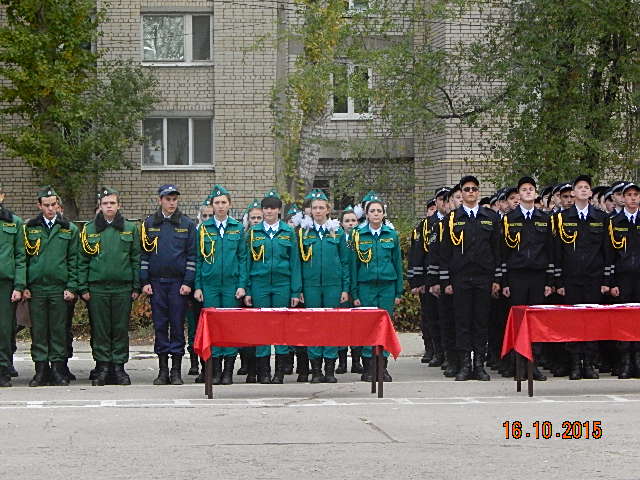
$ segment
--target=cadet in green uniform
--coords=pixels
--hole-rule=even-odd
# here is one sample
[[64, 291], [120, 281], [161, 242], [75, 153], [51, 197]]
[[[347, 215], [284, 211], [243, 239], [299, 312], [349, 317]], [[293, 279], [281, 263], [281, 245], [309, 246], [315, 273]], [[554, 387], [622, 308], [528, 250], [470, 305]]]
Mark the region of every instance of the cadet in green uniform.
[[[393, 319], [394, 306], [399, 304], [403, 293], [403, 269], [399, 237], [397, 233], [385, 220], [385, 207], [377, 194], [372, 193], [368, 196], [365, 208], [367, 222], [356, 228], [353, 234], [353, 248], [355, 252], [352, 262], [351, 285], [354, 306], [367, 306], [385, 309]], [[361, 377], [362, 381], [371, 381], [370, 363], [372, 355], [372, 346], [364, 346], [362, 353], [364, 371]], [[393, 380], [387, 370], [388, 352], [384, 351], [385, 363], [384, 380], [389, 382]]]
[[10, 367], [12, 366], [13, 346], [13, 339], [15, 328], [14, 319], [15, 309], [13, 304], [22, 298], [22, 292], [26, 287], [26, 264], [24, 246], [23, 225], [22, 220], [7, 209], [0, 203], [0, 387], [11, 387], [11, 380]]
[[35, 375], [28, 385], [32, 386], [43, 386], [49, 384], [56, 386], [65, 386], [69, 384], [64, 369], [64, 363], [67, 358], [67, 331], [66, 326], [67, 306], [66, 302], [73, 300], [77, 285], [78, 228], [57, 213], [58, 196], [52, 186], [47, 186], [38, 193], [38, 206], [41, 212], [38, 216], [28, 221], [23, 229], [27, 262], [27, 288], [24, 293], [27, 299], [31, 299], [30, 305], [32, 325], [31, 333], [32, 337], [31, 353], [35, 366]]
[[[348, 301], [350, 258], [344, 233], [338, 220], [329, 218], [330, 209], [328, 199], [321, 190], [316, 189], [310, 193], [312, 222], [307, 228], [300, 228], [297, 233], [302, 265], [302, 289], [305, 306], [311, 308], [327, 307], [336, 308]], [[338, 354], [338, 347], [314, 346], [307, 349], [312, 368], [312, 376], [311, 383], [336, 383], [335, 364]], [[325, 368], [324, 377], [322, 373], [322, 364], [324, 358]]]
[[101, 386], [106, 384], [110, 370], [112, 370], [114, 383], [121, 385], [131, 385], [130, 378], [123, 367], [129, 358], [129, 347], [128, 326], [132, 303], [140, 293], [139, 275], [140, 259], [140, 241], [138, 228], [134, 223], [126, 220], [120, 212], [119, 193], [114, 189], [104, 188], [99, 192], [100, 211], [93, 220], [85, 225], [80, 235], [81, 249], [78, 264], [78, 289], [83, 300], [87, 302], [92, 321], [91, 328], [93, 357], [96, 362], [96, 370], [93, 385]]
[[[300, 300], [301, 280], [300, 258], [295, 231], [287, 224], [279, 220], [282, 207], [282, 202], [277, 192], [270, 190], [261, 203], [264, 219], [262, 223], [252, 226], [248, 233], [248, 241], [249, 253], [247, 257], [248, 281], [245, 304], [259, 308], [297, 306]], [[274, 376], [270, 379], [270, 361], [271, 347], [268, 345], [256, 347], [258, 379], [261, 383], [283, 383], [289, 347], [280, 345], [275, 346], [276, 360], [276, 368]]]
[[[246, 278], [246, 262], [247, 252], [241, 223], [228, 215], [231, 204], [231, 196], [223, 186], [215, 185], [210, 196], [215, 216], [201, 223], [197, 231], [198, 246], [196, 260], [195, 299], [203, 303], [203, 308], [230, 308], [239, 306], [239, 300], [245, 296]], [[225, 347], [213, 347], [213, 384], [232, 385], [233, 371], [238, 348]], [[221, 366], [224, 358], [224, 368]]]

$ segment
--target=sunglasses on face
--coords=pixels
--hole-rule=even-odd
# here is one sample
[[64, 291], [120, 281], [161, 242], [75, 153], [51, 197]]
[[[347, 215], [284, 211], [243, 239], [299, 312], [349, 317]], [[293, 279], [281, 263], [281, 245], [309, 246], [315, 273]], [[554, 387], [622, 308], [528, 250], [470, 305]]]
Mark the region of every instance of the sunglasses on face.
[[479, 191], [479, 187], [474, 186], [472, 187], [466, 187], [462, 188], [462, 191], [467, 192], [477, 192]]

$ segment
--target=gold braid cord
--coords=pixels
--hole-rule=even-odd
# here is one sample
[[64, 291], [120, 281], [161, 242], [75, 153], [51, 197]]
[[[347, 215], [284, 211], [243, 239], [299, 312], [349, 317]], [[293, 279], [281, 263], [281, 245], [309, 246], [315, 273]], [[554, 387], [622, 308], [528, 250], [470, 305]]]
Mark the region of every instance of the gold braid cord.
[[516, 233], [515, 237], [511, 237], [509, 232], [509, 228], [508, 219], [506, 215], [503, 217], [504, 229], [504, 234], [505, 242], [508, 247], [513, 249], [518, 248], [521, 240], [521, 232]]
[[463, 241], [464, 235], [464, 231], [461, 231], [458, 237], [455, 236], [454, 229], [454, 219], [455, 211], [452, 211], [450, 215], [449, 222], [449, 230], [451, 241], [454, 246], [461, 246], [462, 252], [463, 254], [464, 250], [464, 245]]
[[626, 251], [627, 237], [623, 236], [621, 240], [616, 240], [614, 233], [612, 222], [613, 221], [609, 221], [609, 233], [612, 246], [616, 249], [620, 249], [624, 248]]
[[41, 240], [42, 239], [38, 238], [35, 244], [30, 244], [28, 240], [26, 229], [26, 225], [23, 225], [23, 231], [24, 241], [26, 253], [30, 256], [35, 256], [39, 254], [41, 244]]
[[430, 231], [428, 227], [428, 221], [426, 218], [423, 223], [422, 242], [423, 240], [423, 249], [425, 253], [428, 253], [429, 249], [429, 239]]
[[573, 244], [575, 249], [575, 244], [577, 237], [578, 233], [577, 231], [570, 235], [565, 232], [563, 225], [563, 218], [562, 213], [557, 213], [557, 226], [558, 234], [560, 238], [564, 243], [569, 244]]
[[[200, 225], [200, 252], [205, 262], [210, 264], [214, 263], [215, 259], [215, 241], [208, 231], [205, 225]], [[205, 236], [210, 240], [211, 246], [209, 252], [205, 252]]]
[[99, 241], [95, 246], [92, 247], [87, 238], [86, 228], [86, 224], [85, 224], [80, 234], [81, 244], [84, 252], [89, 255], [95, 255], [99, 254], [100, 250], [100, 245]]
[[301, 257], [304, 262], [308, 262], [311, 258], [312, 256], [312, 244], [308, 249], [306, 255], [305, 253], [303, 243], [303, 230], [301, 227], [298, 231], [299, 242], [299, 246]]
[[442, 221], [441, 221], [438, 223], [439, 227], [439, 242], [442, 243], [443, 238], [444, 226]]
[[360, 245], [360, 232], [356, 230], [353, 234], [354, 245], [357, 255], [360, 262], [367, 264], [371, 261], [373, 253], [372, 247], [365, 252], [361, 252], [359, 247]]
[[251, 228], [250, 239], [250, 248], [253, 260], [257, 262], [261, 259], [264, 261], [264, 257], [265, 245], [261, 245], [257, 252], [256, 251], [253, 246], [254, 238], [254, 232], [253, 228]]
[[158, 242], [159, 236], [150, 241], [147, 235], [146, 230], [145, 224], [146, 223], [142, 222], [141, 230], [141, 234], [142, 246], [144, 250], [149, 253], [153, 251], [157, 254]]

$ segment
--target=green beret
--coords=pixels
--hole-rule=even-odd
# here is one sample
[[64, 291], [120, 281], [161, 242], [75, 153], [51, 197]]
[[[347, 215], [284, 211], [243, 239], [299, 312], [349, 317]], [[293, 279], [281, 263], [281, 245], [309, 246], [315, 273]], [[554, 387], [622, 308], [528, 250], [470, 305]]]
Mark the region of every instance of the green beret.
[[230, 197], [230, 193], [222, 186], [218, 185], [215, 185], [212, 190], [209, 196], [210, 200], [211, 199], [221, 196], [226, 195]]
[[314, 189], [309, 192], [305, 198], [305, 200], [319, 200], [317, 199], [328, 201], [328, 199], [325, 193], [320, 189]]
[[264, 198], [272, 198], [281, 199], [280, 195], [279, 194], [275, 189], [272, 189], [264, 195]]
[[97, 196], [98, 200], [100, 200], [110, 195], [119, 195], [119, 192], [116, 190], [108, 187], [104, 187], [98, 192]]
[[41, 188], [37, 193], [37, 199], [39, 199], [54, 196], [58, 197], [58, 195], [54, 189], [51, 185], [46, 185], [41, 187]]

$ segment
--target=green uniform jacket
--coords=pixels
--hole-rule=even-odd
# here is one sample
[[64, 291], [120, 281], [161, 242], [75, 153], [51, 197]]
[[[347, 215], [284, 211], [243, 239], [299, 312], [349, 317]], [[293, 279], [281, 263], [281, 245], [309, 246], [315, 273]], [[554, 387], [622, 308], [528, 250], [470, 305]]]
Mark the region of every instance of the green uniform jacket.
[[119, 212], [112, 223], [108, 224], [100, 212], [94, 220], [85, 225], [80, 241], [80, 252], [78, 266], [78, 288], [80, 295], [88, 292], [94, 288], [123, 289], [140, 290], [139, 274], [140, 264], [140, 241], [138, 227], [132, 222], [126, 221]]
[[26, 262], [24, 246], [24, 237], [23, 224], [22, 220], [0, 205], [0, 280], [8, 280], [13, 281], [14, 289], [20, 291], [26, 289]]
[[[396, 289], [395, 298], [401, 298], [404, 289], [403, 278], [403, 269], [399, 237], [395, 230], [385, 225], [381, 227], [380, 237], [376, 239], [370, 230], [368, 223], [355, 228], [352, 232], [352, 238], [354, 253], [352, 260], [352, 268], [351, 279], [353, 299], [359, 299], [359, 283], [395, 282]], [[371, 255], [368, 262], [363, 262]]]
[[298, 298], [301, 292], [301, 275], [300, 256], [296, 233], [289, 225], [281, 221], [277, 225], [278, 230], [272, 239], [264, 230], [263, 223], [252, 226], [247, 233], [248, 252], [247, 259], [248, 282], [246, 295], [251, 296], [251, 288], [258, 284], [275, 286], [289, 286], [292, 298]]
[[78, 236], [78, 228], [63, 217], [58, 215], [52, 229], [49, 232], [41, 214], [26, 223], [24, 227], [26, 240], [25, 245], [27, 253], [27, 270], [28, 288], [35, 286], [53, 289], [57, 288], [77, 293], [77, 269], [79, 241]]
[[[327, 233], [321, 238], [316, 230], [299, 229], [297, 233], [298, 242], [301, 234], [303, 247], [301, 252], [302, 266], [302, 280], [304, 287], [339, 286], [342, 292], [350, 292], [350, 269], [351, 265], [349, 252], [344, 231], [340, 227], [335, 234]], [[310, 253], [308, 260], [303, 260]]]
[[199, 225], [196, 239], [197, 245], [195, 289], [202, 289], [213, 290], [225, 287], [241, 288], [246, 289], [247, 281], [247, 245], [244, 239], [244, 231], [241, 223], [231, 217], [227, 217], [227, 225], [221, 238], [214, 218], [212, 217]]

